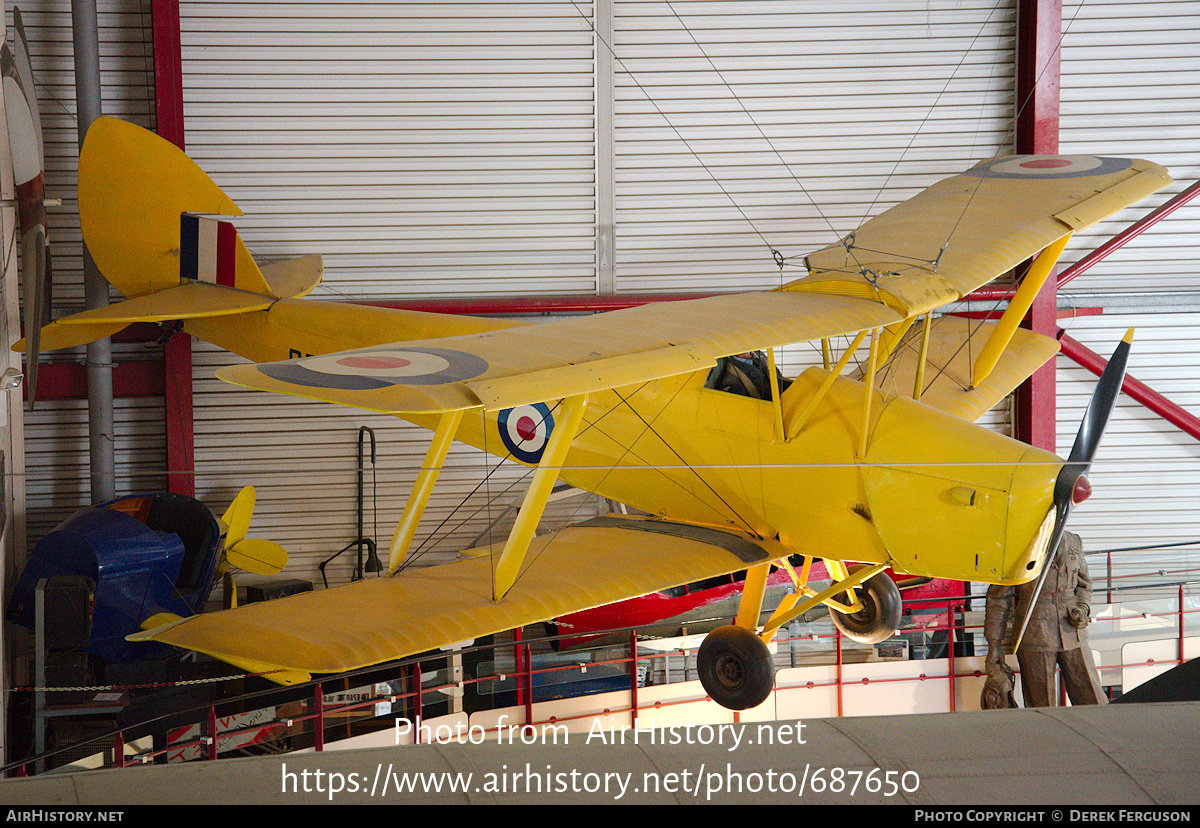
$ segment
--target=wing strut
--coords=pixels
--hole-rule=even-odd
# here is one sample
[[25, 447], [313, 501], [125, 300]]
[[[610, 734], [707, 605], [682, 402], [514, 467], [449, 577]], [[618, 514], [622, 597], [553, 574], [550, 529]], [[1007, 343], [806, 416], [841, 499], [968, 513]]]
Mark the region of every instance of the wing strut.
[[515, 582], [524, 558], [572, 442], [578, 432], [587, 402], [587, 394], [567, 397], [563, 402], [563, 413], [550, 435], [543, 454], [504, 548], [496, 565], [492, 599], [497, 602], [504, 597]]
[[858, 333], [856, 337], [827, 375], [821, 385], [809, 401], [801, 415], [790, 425], [786, 438], [791, 439], [800, 433], [817, 407], [819, 403], [839, 376], [852, 355], [857, 351], [868, 331], [864, 329]]
[[923, 390], [925, 366], [927, 361], [933, 312], [926, 312], [922, 329], [920, 350], [917, 362], [917, 366], [912, 396], [915, 401], [920, 402]]
[[1063, 237], [1049, 245], [1038, 255], [1009, 304], [975, 363], [972, 374], [972, 385], [977, 388], [990, 374], [1011, 340], [1016, 329], [1032, 305], [1035, 298], [1056, 264], [1073, 233], [1068, 232]]
[[390, 548], [389, 573], [394, 573], [402, 562], [414, 537], [416, 529], [459, 426], [465, 410], [457, 409], [442, 414], [423, 463], [392, 540]]
[[775, 418], [775, 442], [782, 442], [787, 438], [784, 426], [782, 402], [778, 379], [779, 376], [774, 355], [774, 349], [767, 349], [769, 381], [772, 401]]
[[872, 331], [872, 338], [869, 352], [867, 372], [863, 379], [866, 391], [864, 399], [862, 428], [859, 457], [865, 459], [867, 453], [871, 410], [875, 379], [879, 356], [882, 345], [881, 338], [882, 329]]

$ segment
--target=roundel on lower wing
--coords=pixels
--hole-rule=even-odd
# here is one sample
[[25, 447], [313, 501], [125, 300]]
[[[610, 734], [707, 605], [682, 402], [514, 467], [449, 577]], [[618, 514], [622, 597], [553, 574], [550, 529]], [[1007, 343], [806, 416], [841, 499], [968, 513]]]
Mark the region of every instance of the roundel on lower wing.
[[1093, 156], [1054, 156], [1022, 155], [995, 159], [981, 163], [968, 170], [965, 174], [985, 178], [1036, 179], [1068, 178], [1107, 175], [1127, 169], [1132, 165], [1131, 159]]
[[399, 385], [439, 385], [476, 378], [487, 370], [488, 362], [473, 354], [441, 348], [388, 346], [383, 348], [332, 354], [291, 361], [259, 364], [259, 370], [264, 374], [278, 380], [302, 386], [348, 390], [372, 390]]
[[548, 406], [542, 403], [519, 406], [501, 411], [497, 419], [498, 429], [503, 443], [513, 457], [523, 462], [532, 464], [540, 461], [549, 437], [554, 427], [554, 419]]

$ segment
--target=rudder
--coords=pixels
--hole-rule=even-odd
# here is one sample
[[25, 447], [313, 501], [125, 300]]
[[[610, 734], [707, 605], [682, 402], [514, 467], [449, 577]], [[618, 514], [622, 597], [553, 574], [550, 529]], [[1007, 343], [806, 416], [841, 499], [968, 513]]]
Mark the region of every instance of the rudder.
[[179, 286], [186, 279], [198, 279], [278, 299], [231, 224], [207, 217], [212, 215], [241, 216], [241, 210], [183, 151], [164, 139], [136, 125], [109, 117], [100, 117], [90, 125], [79, 161], [79, 210], [84, 241], [100, 272], [129, 300]]
[[[61, 318], [42, 329], [41, 351], [81, 345], [112, 334], [134, 322], [162, 322], [232, 315], [264, 310], [280, 299], [304, 296], [320, 282], [323, 270], [320, 256], [314, 255], [273, 263], [260, 269], [231, 223], [215, 217], [243, 215], [230, 198], [189, 158], [174, 145], [141, 127], [110, 117], [100, 117], [90, 126], [79, 159], [79, 209], [84, 240], [101, 274], [126, 297], [125, 301]], [[24, 339], [13, 345], [14, 350], [24, 351]]]

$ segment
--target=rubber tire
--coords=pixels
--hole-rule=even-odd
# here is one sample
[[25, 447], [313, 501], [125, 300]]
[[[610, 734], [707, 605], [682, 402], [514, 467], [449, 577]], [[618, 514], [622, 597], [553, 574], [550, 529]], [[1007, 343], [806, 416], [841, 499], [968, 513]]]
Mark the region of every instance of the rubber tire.
[[774, 663], [768, 647], [758, 636], [746, 628], [731, 625], [717, 628], [707, 635], [698, 650], [697, 665], [700, 680], [707, 694], [720, 705], [730, 710], [743, 710], [755, 707], [766, 700], [774, 686]]
[[852, 614], [843, 614], [831, 608], [830, 613], [834, 625], [847, 637], [858, 642], [872, 644], [884, 641], [896, 634], [902, 616], [903, 602], [898, 586], [886, 573], [880, 571], [855, 589], [855, 593], [864, 606], [860, 611]]

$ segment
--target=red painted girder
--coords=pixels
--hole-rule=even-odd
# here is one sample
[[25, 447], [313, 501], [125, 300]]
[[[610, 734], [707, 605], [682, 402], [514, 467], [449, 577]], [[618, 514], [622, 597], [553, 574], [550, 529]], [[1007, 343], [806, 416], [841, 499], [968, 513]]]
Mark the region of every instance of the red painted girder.
[[[1132, 398], [1194, 438], [1200, 440], [1200, 419], [1131, 376], [1126, 375], [1122, 390]], [[1086, 347], [1063, 332], [1060, 336], [1062, 353], [1099, 377], [1107, 363], [1106, 359]]]
[[[156, 360], [142, 360], [113, 363], [113, 397], [120, 398], [162, 396], [165, 388], [163, 367], [161, 362]], [[87, 399], [87, 365], [80, 363], [50, 363], [39, 366], [39, 378], [37, 399], [41, 401], [58, 400]], [[26, 395], [29, 386], [24, 387]]]

